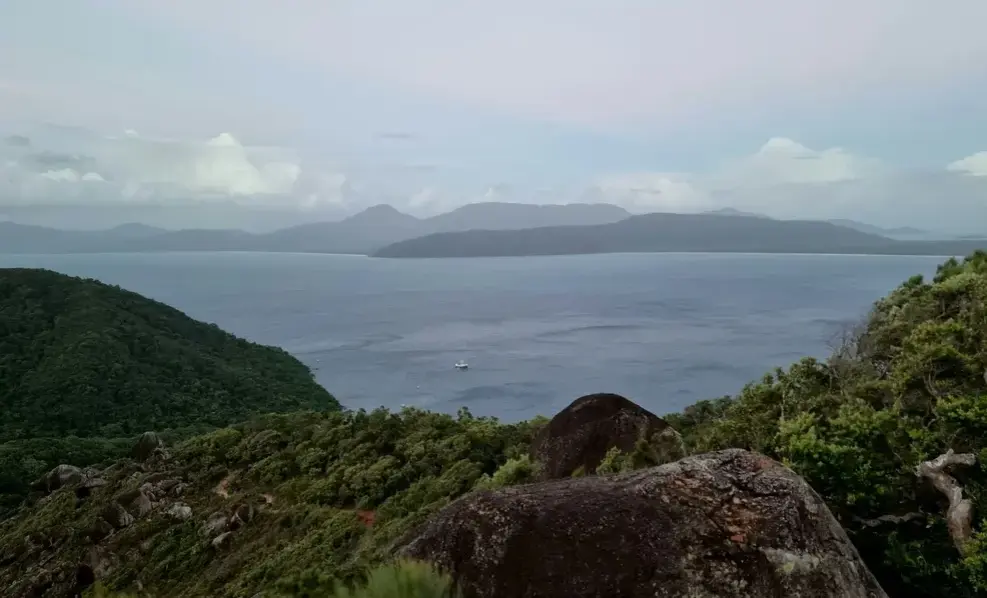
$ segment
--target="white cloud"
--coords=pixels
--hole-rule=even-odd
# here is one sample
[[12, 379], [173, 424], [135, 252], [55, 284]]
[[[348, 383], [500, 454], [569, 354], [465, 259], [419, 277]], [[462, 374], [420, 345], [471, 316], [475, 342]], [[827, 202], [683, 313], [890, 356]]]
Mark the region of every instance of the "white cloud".
[[425, 187], [412, 194], [408, 201], [408, 206], [413, 209], [427, 209], [433, 206], [440, 199], [436, 190], [434, 187]]
[[50, 170], [40, 174], [40, 176], [45, 179], [58, 182], [78, 182], [80, 178], [79, 174], [74, 170], [67, 167], [66, 169]]
[[767, 141], [756, 153], [724, 165], [712, 178], [712, 185], [722, 188], [748, 187], [752, 186], [765, 187], [783, 184], [816, 183], [829, 183], [873, 177], [886, 172], [887, 168], [878, 160], [855, 155], [841, 148], [831, 148], [823, 150], [813, 150], [791, 139], [776, 137]]
[[638, 212], [651, 211], [693, 212], [726, 207], [782, 218], [850, 218], [885, 226], [913, 226], [935, 230], [973, 232], [987, 220], [987, 151], [975, 154], [937, 170], [916, 171], [896, 169], [881, 161], [840, 148], [815, 150], [790, 139], [772, 138], [751, 155], [729, 161], [707, 173], [682, 174], [637, 172], [612, 175], [598, 179], [595, 184], [597, 197]]
[[91, 133], [66, 135], [54, 129], [48, 131], [48, 141], [60, 146], [51, 149], [77, 160], [84, 160], [89, 168], [80, 171], [79, 166], [33, 170], [41, 161], [30, 157], [47, 155], [48, 147], [38, 147], [37, 154], [25, 155], [29, 159], [8, 160], [4, 168], [3, 202], [32, 201], [43, 197], [47, 202], [80, 198], [79, 192], [67, 189], [66, 184], [105, 184], [100, 190], [100, 200], [144, 200], [155, 197], [182, 197], [188, 199], [258, 202], [258, 197], [270, 196], [273, 202], [291, 195], [302, 176], [302, 168], [293, 152], [280, 148], [254, 148], [245, 146], [227, 132], [205, 141], [160, 140], [141, 137], [131, 129], [119, 137], [102, 136]]
[[[706, 172], [630, 171], [605, 174], [580, 173], [549, 188], [495, 182], [512, 173], [488, 170], [411, 169], [388, 162], [338, 162], [302, 155], [289, 148], [246, 146], [228, 132], [203, 141], [148, 139], [131, 132], [112, 138], [75, 130], [33, 137], [31, 149], [6, 148], [6, 162], [0, 162], [0, 205], [61, 202], [76, 203], [117, 201], [132, 204], [155, 202], [225, 204], [231, 202], [247, 207], [278, 207], [307, 214], [350, 213], [381, 202], [421, 215], [443, 212], [469, 202], [504, 201], [537, 203], [610, 202], [636, 212], [695, 212], [727, 207], [783, 218], [851, 218], [886, 226], [915, 226], [936, 229], [971, 229], [987, 221], [987, 152], [977, 153], [930, 171], [906, 171], [844, 148], [811, 148], [787, 137], [774, 137], [748, 155], [729, 160]], [[51, 156], [69, 156], [75, 160], [52, 161]], [[45, 151], [48, 161], [35, 159]]]
[[710, 201], [708, 195], [693, 183], [690, 176], [681, 174], [639, 172], [607, 176], [600, 179], [595, 186], [604, 201], [615, 203], [635, 211], [696, 211], [708, 206]]
[[686, 212], [703, 211], [728, 205], [741, 209], [777, 209], [780, 203], [796, 208], [801, 207], [795, 189], [887, 176], [891, 169], [878, 160], [856, 155], [842, 148], [815, 150], [788, 138], [776, 137], [770, 139], [753, 154], [725, 162], [708, 173], [693, 173], [639, 172], [615, 174], [599, 178], [595, 183], [603, 199], [636, 211], [673, 211]]
[[987, 151], [983, 151], [953, 162], [947, 166], [947, 170], [973, 176], [987, 176]]

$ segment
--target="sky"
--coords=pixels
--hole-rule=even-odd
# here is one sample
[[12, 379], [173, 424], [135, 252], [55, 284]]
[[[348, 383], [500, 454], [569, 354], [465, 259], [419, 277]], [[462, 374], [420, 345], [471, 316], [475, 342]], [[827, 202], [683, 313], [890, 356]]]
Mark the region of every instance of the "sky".
[[491, 200], [548, 203], [607, 201], [637, 212], [691, 212], [728, 207], [784, 218], [852, 218], [880, 225], [982, 233], [987, 226], [987, 71], [987, 3], [977, 0], [932, 3], [925, 0], [607, 0], [500, 0], [494, 3], [429, 0], [88, 0], [0, 0], [0, 217], [40, 211], [126, 216], [130, 207], [151, 205], [185, 214], [184, 224], [222, 225], [230, 210], [273, 210], [299, 220], [338, 217], [381, 202], [423, 216], [470, 202]]

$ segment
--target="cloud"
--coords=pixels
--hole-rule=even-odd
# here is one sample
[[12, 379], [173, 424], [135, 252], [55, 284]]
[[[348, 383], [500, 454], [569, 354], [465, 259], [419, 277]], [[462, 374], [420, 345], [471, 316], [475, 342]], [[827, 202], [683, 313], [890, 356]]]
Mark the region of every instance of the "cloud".
[[956, 161], [947, 166], [947, 170], [973, 176], [987, 176], [987, 151], [977, 153]]
[[3, 140], [7, 145], [17, 147], [28, 147], [32, 144], [28, 137], [20, 135], [10, 135]]
[[70, 149], [45, 149], [32, 153], [14, 153], [3, 169], [6, 182], [2, 190], [5, 202], [70, 199], [75, 200], [81, 195], [78, 190], [67, 189], [66, 185], [100, 183], [99, 199], [103, 201], [142, 200], [157, 197], [181, 196], [187, 199], [243, 199], [250, 201], [263, 196], [282, 197], [291, 195], [302, 174], [302, 168], [293, 152], [279, 148], [245, 146], [229, 133], [223, 133], [204, 141], [190, 141], [143, 138], [130, 129], [118, 137], [97, 135], [90, 132], [71, 131], [67, 134], [56, 127], [48, 131], [48, 140]]
[[[54, 127], [31, 133], [31, 146], [0, 146], [0, 205], [166, 202], [171, 205], [236, 204], [249, 208], [276, 207], [307, 214], [352, 213], [381, 202], [421, 215], [443, 212], [467, 203], [494, 201], [539, 203], [604, 202], [620, 205], [633, 212], [698, 212], [727, 207], [783, 218], [851, 218], [886, 226], [913, 226], [952, 230], [971, 229], [987, 219], [987, 152], [977, 153], [935, 168], [911, 171], [842, 147], [814, 148], [787, 137], [774, 136], [749, 153], [696, 172], [636, 169], [607, 171], [575, 170], [556, 184], [524, 183], [496, 161], [484, 168], [458, 169], [413, 161], [401, 162], [401, 153], [348, 161], [285, 147], [245, 145], [228, 132], [203, 140], [149, 139], [131, 130], [111, 137], [82, 129]], [[420, 158], [410, 149], [407, 158]]]
[[697, 211], [712, 206], [711, 201], [706, 192], [697, 187], [694, 177], [685, 174], [637, 172], [602, 177], [595, 185], [591, 192], [597, 201], [615, 203], [633, 211], [649, 212], [656, 211]]
[[842, 148], [835, 147], [822, 150], [814, 150], [788, 138], [776, 137], [770, 139], [754, 154], [726, 163], [712, 177], [713, 186], [729, 189], [740, 187], [767, 187], [786, 184], [797, 184], [832, 183], [874, 177], [888, 172], [888, 168], [879, 160], [855, 155]]
[[622, 205], [633, 211], [660, 211], [697, 212], [726, 207], [782, 218], [851, 218], [886, 226], [913, 226], [942, 231], [977, 232], [987, 218], [987, 152], [981, 152], [936, 169], [902, 169], [839, 147], [815, 150], [788, 138], [774, 137], [750, 155], [727, 161], [707, 172], [693, 173], [634, 172], [600, 177], [595, 184], [595, 198]]
[[637, 172], [612, 174], [599, 178], [595, 184], [600, 198], [635, 211], [661, 211], [694, 212], [729, 206], [741, 209], [767, 208], [777, 210], [780, 201], [797, 210], [805, 207], [797, 198], [790, 198], [795, 189], [853, 181], [870, 180], [888, 175], [893, 170], [879, 160], [856, 155], [842, 148], [815, 150], [788, 138], [774, 136], [752, 154], [727, 161], [706, 173]]

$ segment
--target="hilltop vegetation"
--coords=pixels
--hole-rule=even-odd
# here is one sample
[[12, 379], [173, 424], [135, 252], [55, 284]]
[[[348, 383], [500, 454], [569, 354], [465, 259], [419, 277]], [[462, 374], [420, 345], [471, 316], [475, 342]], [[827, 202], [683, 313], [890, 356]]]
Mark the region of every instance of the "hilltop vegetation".
[[[338, 582], [360, 581], [372, 565], [387, 561], [391, 543], [432, 512], [471, 489], [526, 481], [534, 473], [523, 456], [539, 421], [506, 426], [488, 418], [475, 418], [463, 409], [457, 417], [410, 409], [394, 414], [382, 409], [371, 412], [301, 413], [269, 416], [193, 438], [173, 448], [171, 460], [148, 467], [128, 460], [99, 475], [106, 483], [81, 502], [71, 491], [57, 492], [29, 512], [0, 525], [0, 584], [14, 596], [48, 584], [62, 572], [71, 584], [80, 562], [98, 571], [101, 565], [88, 557], [94, 538], [103, 538], [99, 523], [108, 505], [145, 486], [147, 495], [189, 506], [190, 518], [184, 521], [163, 513], [138, 519], [106, 539], [99, 554], [116, 565], [110, 576], [100, 581], [107, 589], [133, 590], [137, 579], [151, 595], [219, 597], [248, 596], [330, 596]], [[57, 560], [41, 569], [33, 561], [53, 544], [57, 547]], [[229, 530], [234, 534], [213, 546], [210, 541]], [[228, 524], [231, 514], [243, 524]]]
[[[392, 562], [396, 540], [464, 492], [537, 480], [541, 468], [528, 451], [544, 419], [509, 426], [462, 411], [457, 417], [410, 409], [397, 413], [380, 411], [269, 415], [185, 440], [172, 448], [170, 460], [142, 464], [126, 459], [99, 473], [101, 484], [83, 494], [59, 490], [0, 525], [0, 584], [14, 592], [70, 587], [77, 575], [99, 572], [99, 595], [143, 590], [158, 596], [332, 596], [339, 582], [361, 582], [371, 570]], [[970, 598], [987, 594], [987, 340], [987, 253], [979, 252], [962, 261], [946, 260], [931, 281], [914, 276], [875, 304], [871, 313], [827, 360], [805, 359], [748, 385], [737, 396], [702, 402], [665, 419], [681, 433], [687, 452], [694, 454], [728, 448], [743, 448], [766, 454], [792, 467], [825, 499], [890, 597]], [[654, 464], [653, 449], [642, 439], [628, 455], [612, 448], [596, 469], [598, 475]], [[133, 499], [138, 488], [154, 497], [159, 507], [115, 529], [105, 529], [105, 513]], [[396, 569], [381, 570], [376, 580], [418, 575], [443, 595], [448, 586], [433, 576]], [[941, 489], [954, 487], [953, 509]], [[173, 508], [176, 502], [189, 509], [187, 518]], [[969, 503], [955, 502], [957, 487]], [[937, 470], [945, 454], [954, 462]]]
[[[867, 321], [848, 335], [840, 348], [826, 361], [806, 359], [746, 387], [737, 397], [701, 402], [668, 421], [679, 430], [694, 453], [728, 447], [748, 448], [782, 460], [805, 478], [822, 495], [847, 530], [888, 593], [903, 596], [982, 596], [987, 590], [987, 450], [987, 254], [979, 252], [961, 262], [951, 259], [940, 266], [932, 282], [916, 275], [876, 303]], [[950, 469], [976, 510], [969, 539], [959, 542], [950, 536], [946, 517], [948, 502], [929, 480], [915, 475], [918, 465], [950, 451], [973, 456], [975, 464]]]
[[0, 494], [24, 494], [24, 479], [36, 476], [59, 462], [85, 466], [119, 454], [133, 443], [132, 437], [147, 430], [171, 431], [171, 438], [208, 430], [246, 419], [260, 413], [307, 409], [339, 409], [338, 401], [314, 381], [308, 368], [283, 350], [247, 342], [210, 325], [192, 320], [178, 310], [114, 286], [37, 269], [1, 269], [0, 274], [0, 419]]

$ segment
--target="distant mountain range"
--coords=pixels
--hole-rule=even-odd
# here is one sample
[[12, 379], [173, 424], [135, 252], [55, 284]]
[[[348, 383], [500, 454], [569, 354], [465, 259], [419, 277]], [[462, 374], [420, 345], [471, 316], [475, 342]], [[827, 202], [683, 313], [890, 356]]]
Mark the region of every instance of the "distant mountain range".
[[824, 221], [779, 220], [719, 213], [693, 214], [656, 213], [629, 217], [617, 223], [494, 231], [486, 230], [439, 233], [394, 243], [374, 253], [376, 257], [401, 258], [474, 257], [554, 255], [631, 252], [726, 252], [950, 255], [964, 255], [981, 248], [987, 248], [987, 241], [961, 240], [919, 241], [901, 241]]
[[72, 231], [0, 221], [0, 253], [64, 253], [174, 251], [251, 251], [368, 254], [391, 243], [434, 233], [480, 229], [499, 230], [546, 226], [592, 225], [616, 222], [631, 216], [624, 208], [608, 204], [537, 205], [530, 204], [486, 202], [465, 205], [450, 212], [422, 219], [403, 213], [388, 205], [374, 206], [341, 221], [311, 223], [260, 234], [231, 229], [190, 229], [171, 231], [136, 223], [126, 224], [102, 231]]
[[910, 227], [883, 228], [851, 220], [843, 219], [834, 219], [826, 221], [836, 225], [854, 229], [861, 232], [878, 235], [899, 240], [937, 240], [937, 236], [933, 233], [921, 229]]
[[[848, 219], [831, 219], [825, 221], [841, 227], [850, 228], [862, 232], [899, 240], [942, 240], [943, 236], [927, 231], [911, 227], [884, 228]], [[742, 211], [727, 207], [706, 212], [708, 214], [772, 219], [766, 215]]]
[[233, 229], [189, 229], [173, 231], [137, 223], [126, 224], [102, 231], [72, 231], [0, 221], [0, 253], [69, 253], [195, 251], [252, 251], [356, 254], [383, 257], [459, 257], [655, 251], [830, 253], [871, 253], [955, 255], [987, 244], [979, 239], [919, 241], [925, 233], [917, 229], [884, 229], [848, 220], [824, 221], [785, 221], [727, 208], [702, 214], [650, 214], [634, 216], [622, 208], [608, 204], [535, 205], [531, 204], [490, 202], [465, 205], [450, 212], [427, 218], [417, 218], [382, 204], [337, 222], [319, 222], [286, 228], [267, 233], [254, 233]]

